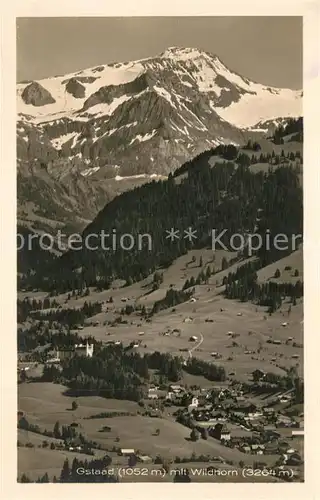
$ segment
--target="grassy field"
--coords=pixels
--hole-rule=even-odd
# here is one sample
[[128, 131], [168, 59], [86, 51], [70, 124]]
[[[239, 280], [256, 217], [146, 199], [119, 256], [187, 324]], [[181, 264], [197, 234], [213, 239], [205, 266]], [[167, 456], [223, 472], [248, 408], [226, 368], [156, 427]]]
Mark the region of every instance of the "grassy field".
[[[197, 250], [177, 259], [163, 274], [163, 282], [158, 290], [150, 293], [151, 278], [124, 288], [115, 288], [98, 293], [92, 290], [90, 296], [66, 301], [66, 295], [61, 295], [57, 299], [63, 307], [81, 307], [86, 300], [104, 302], [102, 312], [89, 319], [81, 332], [82, 336], [91, 335], [102, 342], [113, 341], [120, 341], [126, 344], [138, 340], [141, 344], [138, 349], [139, 353], [158, 351], [189, 357], [188, 350], [193, 349], [192, 355], [208, 361], [213, 359], [210, 353], [217, 352], [221, 357], [215, 362], [224, 364], [229, 374], [234, 372], [238, 380], [248, 380], [252, 371], [257, 368], [281, 374], [292, 366], [297, 366], [299, 373], [303, 372], [303, 350], [299, 347], [293, 347], [293, 341], [302, 346], [303, 338], [303, 304], [301, 299], [288, 313], [290, 303], [283, 303], [281, 309], [269, 316], [265, 307], [259, 307], [249, 302], [245, 303], [224, 299], [222, 281], [229, 272], [234, 272], [240, 264], [236, 263], [226, 270], [217, 273], [211, 277], [208, 284], [195, 286], [195, 301], [190, 301], [162, 311], [152, 317], [151, 322], [146, 322], [138, 314], [123, 315], [124, 323], [113, 326], [106, 324], [119, 316], [121, 310], [126, 304], [152, 306], [154, 302], [164, 297], [168, 289], [173, 285], [179, 290], [190, 276], [196, 277], [201, 270], [198, 263], [202, 257], [204, 271], [209, 265], [219, 270], [223, 256], [229, 259], [236, 255], [217, 250], [214, 263], [212, 250]], [[258, 281], [263, 282], [269, 281], [288, 282], [303, 281], [303, 259], [302, 250], [300, 249], [292, 254], [258, 271]], [[268, 344], [269, 339], [281, 341], [280, 345]], [[281, 275], [278, 279], [273, 278], [276, 269], [280, 269]], [[199, 337], [195, 344], [188, 341], [191, 336]], [[113, 297], [113, 304], [105, 303], [111, 296]], [[232, 339], [228, 332], [232, 332], [237, 336]], [[92, 326], [92, 322], [98, 322], [98, 326]], [[299, 275], [293, 276], [297, 268]], [[286, 344], [288, 337], [294, 338]], [[191, 262], [194, 255], [196, 262]]]
[[[150, 308], [155, 301], [163, 297], [172, 284], [179, 290], [186, 280], [197, 276], [201, 270], [199, 263], [202, 256], [204, 271], [208, 265], [220, 268], [222, 257], [227, 256], [228, 260], [235, 255], [217, 252], [213, 263], [213, 253], [210, 249], [191, 252], [175, 261], [163, 274], [163, 282], [157, 291], [150, 293], [151, 278], [122, 289], [115, 283], [113, 288], [100, 293], [91, 290], [90, 296], [66, 301], [67, 295], [61, 295], [57, 299], [63, 307], [81, 307], [85, 301], [103, 301], [103, 311], [87, 322], [99, 321], [98, 326], [86, 325], [79, 333], [84, 336], [91, 335], [104, 342], [118, 340], [126, 344], [138, 340], [142, 343], [137, 349], [141, 354], [156, 351], [167, 352], [188, 358], [192, 356], [224, 366], [230, 379], [235, 378], [241, 381], [250, 381], [252, 371], [258, 368], [284, 375], [290, 366], [296, 366], [299, 373], [303, 375], [303, 349], [292, 344], [303, 345], [303, 303], [301, 299], [289, 312], [290, 303], [283, 303], [280, 310], [269, 316], [265, 307], [259, 307], [249, 302], [244, 303], [225, 299], [222, 294], [224, 288], [222, 284], [223, 277], [237, 268], [237, 264], [212, 276], [207, 284], [195, 286], [195, 301], [190, 301], [162, 311], [151, 318], [151, 322], [147, 322], [135, 313], [122, 316], [128, 323], [112, 326], [104, 323], [115, 319], [126, 304], [143, 304]], [[170, 409], [160, 418], [147, 417], [137, 414], [142, 408], [135, 402], [104, 399], [97, 396], [76, 398], [79, 407], [74, 411], [70, 408], [74, 399], [63, 394], [67, 388], [57, 384], [43, 383], [26, 383], [19, 386], [19, 410], [25, 411], [28, 422], [39, 425], [41, 430], [52, 430], [57, 420], [62, 425], [78, 424], [78, 430], [89, 439], [97, 442], [104, 449], [96, 454], [107, 453], [112, 456], [113, 464], [126, 464], [127, 460], [110, 450], [117, 448], [133, 448], [153, 457], [159, 455], [169, 460], [177, 456], [188, 457], [193, 454], [200, 455], [221, 456], [226, 460], [232, 460], [236, 468], [241, 460], [250, 466], [260, 457], [244, 454], [236, 449], [227, 448], [214, 439], [189, 441], [190, 430], [173, 420]], [[59, 475], [63, 462], [67, 456], [71, 462], [75, 454], [70, 452], [40, 448], [44, 439], [50, 443], [53, 439], [29, 432], [19, 431], [18, 438], [22, 445], [28, 442], [34, 443], [34, 448], [19, 447], [19, 474], [25, 473], [35, 479], [47, 472], [51, 478]], [[259, 271], [258, 278], [261, 282], [272, 280], [276, 269], [281, 271], [279, 282], [303, 280], [302, 250], [293, 254]], [[181, 382], [187, 385], [196, 385], [208, 388], [221, 385], [183, 372]], [[92, 415], [107, 411], [130, 412], [137, 416], [88, 419]], [[193, 481], [250, 481], [241, 477], [200, 476]], [[278, 457], [265, 455], [262, 460], [272, 466]], [[20, 294], [20, 298], [27, 295], [42, 298], [46, 295], [39, 293]], [[100, 432], [104, 425], [111, 426], [111, 432]], [[280, 341], [278, 345], [270, 343], [270, 339]], [[196, 342], [190, 342], [191, 335], [197, 337]], [[213, 352], [219, 353], [220, 358], [215, 360]], [[299, 270], [299, 276], [293, 276], [295, 269]], [[112, 295], [113, 303], [106, 303]], [[271, 477], [260, 479], [271, 482]], [[164, 481], [173, 480], [169, 475]], [[156, 428], [161, 432], [155, 436]], [[36, 373], [42, 368], [39, 364]]]
[[[137, 404], [128, 401], [110, 400], [94, 396], [77, 398], [78, 408], [74, 411], [70, 411], [72, 398], [62, 395], [66, 388], [58, 384], [43, 383], [30, 383], [19, 386], [19, 410], [23, 410], [29, 423], [37, 424], [41, 430], [52, 430], [55, 422], [59, 421], [60, 425], [66, 425], [74, 422], [78, 423], [78, 430], [90, 440], [95, 441], [101, 446], [102, 450], [95, 450], [95, 456], [102, 456], [106, 453], [111, 456], [113, 465], [127, 465], [127, 459], [116, 454], [115, 448], [132, 448], [141, 453], [154, 457], [158, 455], [167, 460], [174, 460], [177, 456], [182, 458], [202, 455], [219, 456], [226, 460], [230, 460], [237, 466], [240, 460], [250, 467], [257, 460], [257, 456], [244, 454], [238, 450], [225, 447], [218, 441], [212, 438], [205, 440], [201, 439], [195, 442], [190, 440], [190, 429], [174, 421], [170, 412], [163, 414], [163, 418], [146, 417], [142, 415], [92, 419], [86, 418], [104, 411], [127, 411], [134, 412], [139, 408]], [[19, 474], [25, 473], [34, 478], [41, 476], [47, 471], [50, 477], [59, 475], [63, 463], [66, 457], [71, 463], [75, 456], [83, 459], [91, 457], [67, 451], [46, 449], [41, 448], [43, 441], [58, 443], [58, 440], [28, 431], [18, 430], [18, 439], [21, 445], [18, 449], [18, 458]], [[263, 461], [272, 466], [275, 462], [277, 457], [271, 455], [263, 457]], [[110, 432], [101, 432], [102, 427], [106, 425], [112, 428]], [[26, 443], [32, 443], [35, 448], [25, 448]], [[155, 431], [159, 428], [159, 436]], [[231, 428], [236, 430], [236, 425]]]

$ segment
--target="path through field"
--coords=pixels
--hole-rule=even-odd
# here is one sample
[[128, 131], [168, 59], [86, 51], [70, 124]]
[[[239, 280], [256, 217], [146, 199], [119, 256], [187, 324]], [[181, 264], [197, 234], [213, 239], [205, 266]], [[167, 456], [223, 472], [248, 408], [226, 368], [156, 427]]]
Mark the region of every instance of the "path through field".
[[192, 352], [198, 348], [203, 342], [204, 339], [202, 333], [200, 333], [200, 341], [190, 349], [189, 348], [188, 354], [189, 352], [189, 357], [192, 358]]

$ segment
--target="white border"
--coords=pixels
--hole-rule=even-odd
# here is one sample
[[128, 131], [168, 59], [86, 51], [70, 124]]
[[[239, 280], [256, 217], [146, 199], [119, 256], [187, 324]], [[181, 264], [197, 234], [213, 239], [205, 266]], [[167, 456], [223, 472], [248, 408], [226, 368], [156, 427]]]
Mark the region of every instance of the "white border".
[[[316, 498], [319, 428], [318, 424], [319, 408], [319, 394], [316, 383], [318, 379], [317, 367], [320, 326], [318, 311], [319, 303], [319, 243], [317, 217], [317, 202], [320, 198], [319, 185], [319, 151], [317, 147], [320, 116], [317, 110], [319, 87], [319, 12], [317, 2], [304, 2], [296, 0], [279, 1], [271, 0], [263, 2], [221, 0], [220, 5], [212, 5], [212, 0], [200, 0], [188, 3], [184, 0], [165, 0], [155, 3], [148, 0], [122, 0], [113, 5], [102, 0], [54, 1], [22, 0], [12, 2], [2, 11], [1, 22], [1, 132], [1, 212], [1, 331], [2, 338], [1, 359], [2, 388], [1, 393], [2, 406], [1, 410], [2, 488], [5, 499], [38, 498], [56, 499], [59, 495], [63, 498], [86, 498], [93, 487], [94, 495], [129, 499], [137, 497], [149, 499], [152, 494], [154, 500], [169, 496], [212, 498], [275, 499], [290, 495], [290, 499]], [[16, 201], [16, 135], [15, 88], [16, 84], [15, 51], [15, 17], [143, 16], [197, 16], [201, 15], [249, 15], [304, 16], [304, 112], [305, 128], [304, 159], [305, 265], [304, 273], [305, 287], [305, 372], [306, 400], [305, 413], [306, 437], [305, 441], [306, 465], [305, 483], [283, 484], [221, 484], [217, 483], [181, 485], [177, 488], [171, 484], [134, 484], [82, 485], [38, 484], [22, 485], [17, 483], [16, 416], [16, 255], [15, 247]]]

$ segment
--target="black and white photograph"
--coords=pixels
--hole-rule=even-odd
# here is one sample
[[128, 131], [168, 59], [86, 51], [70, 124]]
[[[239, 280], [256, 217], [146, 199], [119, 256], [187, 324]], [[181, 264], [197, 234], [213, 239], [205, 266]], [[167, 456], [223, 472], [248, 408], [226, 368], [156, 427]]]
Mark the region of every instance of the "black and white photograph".
[[17, 294], [16, 303], [17, 369], [17, 483], [304, 483], [304, 272], [303, 259], [304, 227], [303, 16], [252, 16], [138, 17], [16, 17], [16, 62]]

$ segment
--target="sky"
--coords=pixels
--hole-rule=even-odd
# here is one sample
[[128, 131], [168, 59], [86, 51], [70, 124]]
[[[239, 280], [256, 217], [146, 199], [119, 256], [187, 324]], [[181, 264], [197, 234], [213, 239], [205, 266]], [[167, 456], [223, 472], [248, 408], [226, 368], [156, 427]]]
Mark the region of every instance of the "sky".
[[205, 50], [217, 55], [230, 69], [257, 82], [271, 86], [298, 89], [302, 88], [302, 17], [233, 17], [125, 17], [119, 18], [103, 17], [17, 18], [17, 81], [32, 80], [69, 73], [98, 65], [117, 61], [122, 62], [158, 55], [170, 46], [191, 47]]

